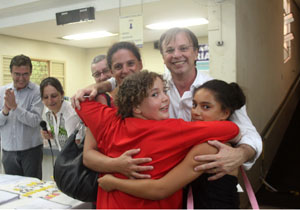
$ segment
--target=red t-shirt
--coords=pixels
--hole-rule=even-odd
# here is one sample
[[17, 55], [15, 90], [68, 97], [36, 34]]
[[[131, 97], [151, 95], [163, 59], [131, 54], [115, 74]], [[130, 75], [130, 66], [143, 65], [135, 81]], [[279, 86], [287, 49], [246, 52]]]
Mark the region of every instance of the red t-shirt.
[[[151, 175], [152, 179], [159, 179], [180, 162], [194, 145], [211, 140], [217, 140], [224, 142], [233, 138], [239, 133], [239, 128], [233, 123], [229, 121], [223, 121], [205, 122], [201, 121], [191, 122], [186, 122], [180, 119], [170, 119], [158, 121], [152, 120], [145, 120], [137, 118], [127, 118], [123, 120], [116, 114], [117, 110], [93, 101], [81, 102], [81, 110], [77, 111], [80, 117], [89, 128], [95, 137], [100, 152], [110, 157], [118, 157], [129, 149], [140, 148], [142, 151], [133, 158], [144, 157], [151, 157], [152, 161], [146, 165], [152, 165], [155, 169], [145, 172]], [[97, 201], [97, 208], [109, 208], [107, 209], [121, 208], [134, 209], [139, 208], [154, 209], [158, 208], [163, 209], [182, 208], [182, 189], [176, 192], [166, 199], [155, 201], [138, 198], [119, 191], [106, 192], [99, 187]], [[127, 179], [125, 176], [116, 173], [112, 175], [120, 178]]]

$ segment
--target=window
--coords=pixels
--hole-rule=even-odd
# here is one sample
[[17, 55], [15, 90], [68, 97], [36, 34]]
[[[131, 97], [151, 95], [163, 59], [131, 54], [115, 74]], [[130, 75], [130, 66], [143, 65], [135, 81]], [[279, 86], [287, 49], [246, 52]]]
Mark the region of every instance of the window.
[[39, 85], [41, 81], [45, 78], [49, 76], [49, 61], [32, 60], [33, 69], [32, 70], [32, 74], [30, 78], [30, 81], [38, 85]]
[[[65, 78], [65, 69], [64, 71], [65, 66], [64, 62], [58, 61], [43, 60], [31, 58], [33, 67], [32, 70], [32, 74], [30, 80], [30, 81], [40, 86], [40, 82], [45, 78], [49, 76], [56, 77], [61, 83], [64, 88], [65, 84], [64, 85]], [[3, 83], [4, 85], [12, 82], [12, 80], [9, 66], [12, 58], [11, 56], [3, 56]]]
[[284, 29], [283, 28], [284, 35], [283, 46], [284, 52], [283, 50], [284, 59], [284, 63], [286, 63], [291, 57], [291, 40], [295, 39], [294, 38], [293, 34], [291, 31], [291, 22], [295, 21], [294, 20], [292, 12], [291, 14], [290, 4], [290, 0], [283, 0], [284, 14], [283, 13], [284, 23], [283, 25]]

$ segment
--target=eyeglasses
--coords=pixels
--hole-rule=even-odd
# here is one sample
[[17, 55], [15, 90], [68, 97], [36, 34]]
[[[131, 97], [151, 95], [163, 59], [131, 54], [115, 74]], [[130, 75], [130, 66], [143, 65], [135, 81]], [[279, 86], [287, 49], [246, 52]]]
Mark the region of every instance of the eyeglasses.
[[20, 73], [14, 72], [12, 73], [16, 76], [14, 77], [22, 77], [20, 76], [25, 77], [29, 77], [30, 75], [30, 73], [22, 73], [24, 74]]
[[97, 72], [99, 71], [93, 73], [92, 75], [94, 78], [98, 78], [102, 75], [101, 74], [105, 75], [106, 74], [110, 71], [109, 69], [105, 69], [101, 72]]
[[[180, 46], [176, 49], [179, 50], [181, 52], [186, 52], [188, 51], [190, 47], [194, 47], [193, 46], [189, 46], [183, 45], [181, 46]], [[174, 54], [175, 50], [175, 48], [170, 47], [168, 48], [163, 52], [166, 54], [170, 55]]]

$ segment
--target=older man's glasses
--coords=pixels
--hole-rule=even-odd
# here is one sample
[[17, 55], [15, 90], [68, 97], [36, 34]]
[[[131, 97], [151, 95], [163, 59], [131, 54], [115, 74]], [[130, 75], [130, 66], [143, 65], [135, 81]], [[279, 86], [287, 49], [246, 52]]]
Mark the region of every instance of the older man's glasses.
[[110, 70], [109, 69], [105, 69], [101, 72], [97, 72], [99, 71], [93, 73], [92, 76], [95, 78], [99, 78], [102, 74], [105, 75], [108, 73], [109, 73]]
[[14, 77], [26, 77], [26, 78], [30, 76], [30, 73], [22, 73], [24, 74], [20, 73], [14, 72], [12, 73], [16, 76]]
[[[183, 53], [183, 52], [187, 52], [191, 46], [192, 47], [194, 46], [181, 45], [183, 46], [180, 46], [176, 49], [179, 51]], [[175, 48], [169, 47], [163, 52], [166, 54], [171, 55], [175, 53]]]

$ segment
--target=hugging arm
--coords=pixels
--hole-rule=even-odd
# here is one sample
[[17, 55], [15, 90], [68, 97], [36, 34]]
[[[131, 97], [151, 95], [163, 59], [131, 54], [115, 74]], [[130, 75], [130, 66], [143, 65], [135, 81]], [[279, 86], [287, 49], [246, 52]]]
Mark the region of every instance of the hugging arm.
[[196, 172], [193, 169], [199, 162], [194, 161], [194, 156], [197, 154], [208, 154], [215, 153], [218, 151], [213, 147], [206, 143], [202, 143], [193, 147], [186, 156], [183, 161], [176, 166], [163, 177], [159, 179], [154, 180], [154, 179], [135, 180], [129, 179], [120, 179], [108, 174], [103, 177], [98, 179], [99, 186], [107, 191], [118, 190], [129, 194], [138, 197], [146, 199], [155, 200], [160, 200], [165, 198], [171, 195], [195, 179], [203, 173], [203, 171]]
[[83, 162], [85, 166], [95, 171], [104, 173], [108, 173], [115, 172], [120, 173], [130, 178], [150, 178], [150, 174], [144, 174], [138, 173], [142, 171], [152, 170], [153, 166], [139, 166], [139, 164], [150, 162], [152, 158], [132, 158], [133, 155], [139, 153], [140, 149], [132, 149], [125, 152], [120, 156], [116, 158], [112, 158], [105, 155], [98, 151], [97, 143], [91, 131], [87, 127], [85, 140], [84, 144], [83, 157]]
[[209, 173], [217, 173], [209, 178], [209, 180], [215, 180], [220, 178], [226, 174], [228, 174], [239, 167], [239, 166], [243, 165], [245, 169], [250, 169], [257, 159], [261, 153], [262, 149], [262, 141], [260, 136], [253, 125], [251, 121], [247, 115], [245, 105], [240, 109], [235, 111], [230, 119], [238, 125], [240, 129], [241, 133], [241, 140], [233, 147], [226, 145], [222, 144], [217, 141], [210, 141], [209, 144], [215, 147], [219, 150], [218, 154], [214, 155], [201, 155], [195, 156], [195, 160], [202, 162], [207, 161], [208, 163], [195, 167], [195, 170], [205, 170]]
[[97, 95], [99, 93], [110, 92], [112, 89], [113, 88], [111, 82], [107, 81], [103, 81], [105, 82], [97, 83], [93, 84], [88, 86], [85, 88], [78, 90], [74, 96], [71, 99], [72, 106], [75, 108], [75, 107], [80, 110], [80, 102], [84, 101], [85, 99], [84, 95], [85, 96], [87, 95], [89, 99], [90, 100], [94, 99]]

